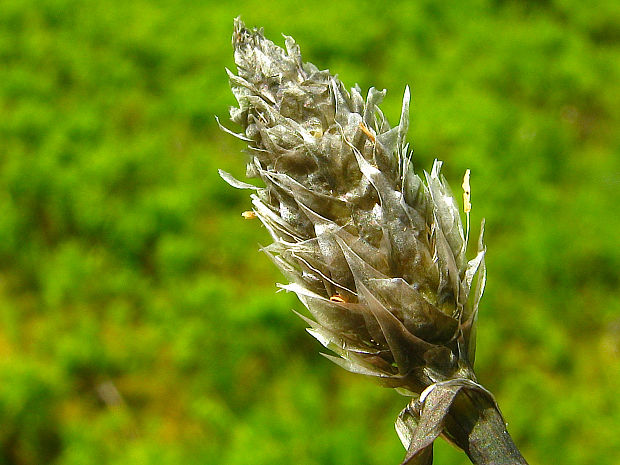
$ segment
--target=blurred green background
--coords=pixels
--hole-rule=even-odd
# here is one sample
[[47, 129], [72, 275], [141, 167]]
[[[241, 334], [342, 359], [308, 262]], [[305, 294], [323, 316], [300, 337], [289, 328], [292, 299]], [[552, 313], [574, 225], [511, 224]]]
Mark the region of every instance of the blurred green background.
[[[214, 114], [226, 122], [228, 106], [234, 104], [223, 67], [233, 67], [230, 39], [233, 18], [240, 14], [249, 26], [264, 26], [268, 36], [282, 45], [281, 32], [296, 37], [307, 60], [338, 73], [347, 86], [388, 88], [385, 113], [395, 123], [404, 86], [412, 85], [412, 139], [417, 169], [429, 169], [434, 157], [445, 160], [445, 173], [457, 191], [464, 169], [472, 168], [473, 225], [487, 217], [489, 281], [480, 316], [477, 370], [480, 381], [496, 394], [514, 438], [531, 464], [620, 464], [620, 249], [620, 3], [613, 0], [498, 1], [333, 1], [295, 2], [152, 1], [2, 0], [0, 4], [0, 464], [147, 464], [397, 464], [404, 454], [392, 424], [407, 399], [330, 364], [290, 309], [301, 307], [291, 295], [275, 294], [274, 282], [282, 279], [256, 248], [269, 240], [264, 228], [239, 216], [251, 205], [245, 193], [231, 189], [217, 176], [217, 167], [244, 177], [243, 144], [216, 129]], [[436, 464], [467, 464], [466, 457], [440, 440], [436, 448]]]

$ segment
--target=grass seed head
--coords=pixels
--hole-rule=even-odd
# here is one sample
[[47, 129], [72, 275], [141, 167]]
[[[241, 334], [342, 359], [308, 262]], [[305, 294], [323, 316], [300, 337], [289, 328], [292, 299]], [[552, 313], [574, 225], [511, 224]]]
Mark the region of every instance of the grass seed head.
[[[248, 176], [262, 179], [263, 187], [257, 188], [222, 174], [235, 187], [252, 189], [253, 214], [266, 226], [274, 242], [263, 249], [289, 281], [280, 287], [296, 294], [309, 312], [309, 332], [340, 357], [329, 357], [348, 370], [377, 378], [384, 384], [417, 395], [431, 384], [458, 377], [473, 379], [474, 339], [477, 312], [485, 281], [484, 248], [481, 233], [476, 256], [466, 260], [467, 243], [456, 201], [440, 171], [442, 163], [436, 160], [431, 170], [421, 177], [415, 172], [406, 138], [409, 124], [409, 89], [405, 90], [399, 125], [391, 127], [378, 106], [387, 92], [371, 88], [364, 99], [359, 86], [349, 90], [334, 76], [301, 59], [300, 49], [293, 39], [285, 36], [285, 50], [265, 38], [261, 29], [248, 30], [240, 20], [235, 21], [233, 40], [236, 73], [229, 71], [230, 84], [239, 106], [230, 109], [231, 119], [243, 129], [236, 136], [248, 143]], [[468, 171], [463, 182], [466, 213], [471, 209]]]

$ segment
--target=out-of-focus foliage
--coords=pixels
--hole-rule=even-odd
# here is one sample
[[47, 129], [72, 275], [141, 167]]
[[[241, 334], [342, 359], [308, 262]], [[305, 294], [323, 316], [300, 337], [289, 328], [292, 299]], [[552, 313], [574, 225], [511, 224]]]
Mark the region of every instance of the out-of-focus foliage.
[[[429, 170], [433, 157], [445, 160], [445, 175], [457, 187], [465, 168], [472, 168], [473, 219], [487, 218], [489, 282], [481, 310], [476, 371], [481, 381], [496, 394], [515, 440], [531, 463], [616, 465], [620, 460], [620, 295], [620, 206], [620, 6], [611, 0], [591, 4], [570, 0], [539, 2], [498, 1], [414, 2], [258, 2], [140, 1], [3, 0], [0, 9], [0, 464], [35, 464], [376, 464], [397, 463], [404, 453], [392, 425], [406, 399], [329, 364], [289, 308], [300, 308], [292, 296], [273, 293], [278, 274], [256, 248], [267, 241], [266, 231], [239, 216], [249, 205], [244, 194], [231, 190], [217, 176], [217, 166], [243, 177], [242, 144], [217, 130], [213, 115], [226, 119], [226, 107], [234, 103], [223, 67], [232, 65], [230, 38], [233, 17], [241, 14], [248, 25], [263, 25], [272, 39], [282, 32], [295, 36], [307, 60], [338, 73], [344, 83], [388, 88], [387, 114], [395, 124], [404, 84], [413, 86], [412, 133], [417, 168]], [[466, 463], [466, 458], [447, 446], [438, 447], [436, 463]]]

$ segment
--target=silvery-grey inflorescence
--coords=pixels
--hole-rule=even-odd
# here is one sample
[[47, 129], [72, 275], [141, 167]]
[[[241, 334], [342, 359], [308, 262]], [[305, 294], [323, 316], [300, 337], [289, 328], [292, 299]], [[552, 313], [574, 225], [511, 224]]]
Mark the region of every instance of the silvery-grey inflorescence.
[[[466, 259], [467, 241], [457, 203], [440, 171], [439, 161], [422, 177], [415, 173], [407, 140], [410, 93], [406, 88], [399, 125], [391, 128], [378, 106], [386, 94], [371, 87], [365, 99], [357, 85], [348, 92], [336, 76], [302, 61], [299, 48], [293, 39], [285, 36], [286, 51], [265, 38], [261, 30], [247, 30], [239, 19], [235, 20], [233, 43], [237, 73], [227, 72], [240, 108], [230, 108], [231, 119], [243, 128], [243, 133], [233, 134], [248, 143], [247, 177], [260, 178], [265, 187], [254, 187], [221, 171], [222, 177], [234, 187], [252, 190], [253, 211], [270, 233], [274, 242], [263, 249], [290, 281], [281, 287], [296, 294], [312, 316], [305, 317], [312, 335], [340, 357], [327, 357], [350, 371], [374, 377], [382, 383], [423, 401], [432, 388], [443, 385], [477, 386], [473, 371], [476, 317], [485, 282], [484, 247], [481, 234], [472, 260]], [[403, 423], [406, 413], [401, 414], [399, 434], [407, 447], [412, 436]], [[414, 416], [406, 421], [419, 422], [419, 410]]]

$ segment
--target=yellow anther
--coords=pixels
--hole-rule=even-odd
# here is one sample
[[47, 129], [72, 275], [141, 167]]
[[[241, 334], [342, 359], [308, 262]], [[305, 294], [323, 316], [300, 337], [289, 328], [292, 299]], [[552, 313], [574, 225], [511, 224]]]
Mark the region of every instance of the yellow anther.
[[465, 213], [469, 213], [472, 207], [471, 202], [470, 174], [470, 170], [468, 168], [465, 173], [462, 185], [463, 191], [463, 207]]
[[366, 136], [374, 143], [376, 142], [376, 138], [364, 124], [365, 123], [360, 122], [359, 125], [359, 127]]

